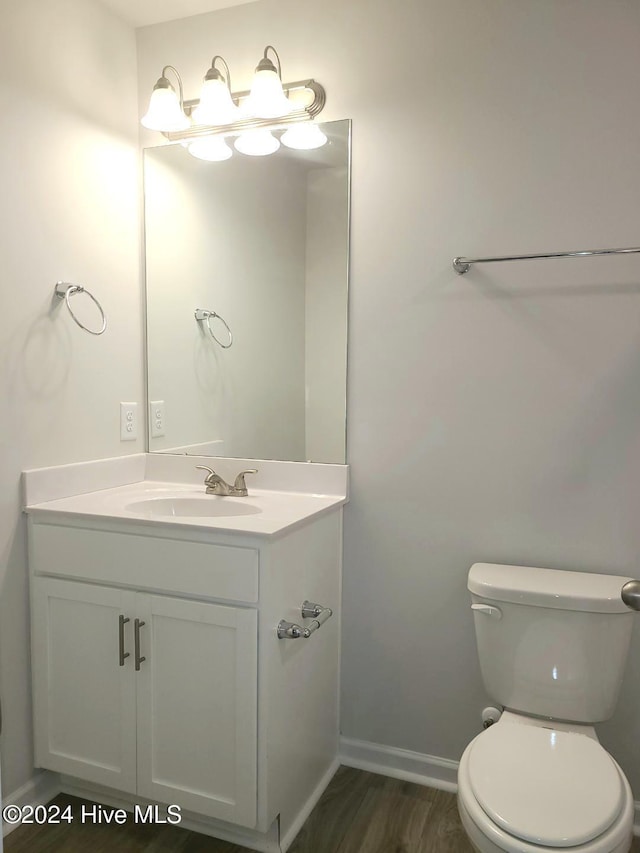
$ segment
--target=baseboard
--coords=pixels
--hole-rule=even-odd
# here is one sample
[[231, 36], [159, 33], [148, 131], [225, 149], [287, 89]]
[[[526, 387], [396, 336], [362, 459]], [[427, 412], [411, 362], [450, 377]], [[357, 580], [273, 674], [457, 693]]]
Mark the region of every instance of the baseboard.
[[[423, 785], [437, 789], [455, 793], [457, 789], [457, 778], [458, 762], [452, 760], [364, 741], [341, 737], [340, 742], [340, 763], [347, 766]], [[640, 801], [635, 801], [633, 836], [640, 836]]]
[[[281, 839], [281, 850], [285, 853], [297, 835], [328, 785], [340, 764], [450, 792], [457, 792], [457, 774], [458, 762], [434, 756], [363, 741], [341, 737], [339, 758], [333, 763], [296, 819]], [[72, 784], [68, 778], [62, 782], [58, 774], [40, 770], [25, 785], [3, 798], [3, 806], [44, 805], [63, 791], [70, 794], [90, 799], [96, 799], [110, 805], [126, 807], [131, 802], [113, 796], [113, 792], [91, 786], [87, 783]], [[212, 835], [210, 827], [205, 826], [206, 820], [187, 818], [181, 825], [185, 828], [208, 835]], [[241, 831], [225, 833], [215, 836], [234, 843], [247, 842], [247, 836]], [[635, 801], [633, 835], [640, 837], [640, 801]], [[2, 830], [3, 837], [9, 834], [21, 824], [8, 824], [3, 821]], [[269, 840], [264, 849], [270, 853], [275, 849]]]
[[[46, 771], [38, 771], [29, 781], [18, 789], [3, 798], [3, 807], [10, 805], [21, 808], [27, 805], [44, 805], [61, 792], [60, 780], [57, 774]], [[3, 821], [2, 828], [3, 837], [7, 835], [21, 825], [21, 821], [9, 824]]]
[[[268, 832], [262, 833], [210, 818], [200, 816], [183, 810], [179, 827], [225, 841], [237, 846], [265, 853], [281, 853], [278, 839], [277, 819]], [[64, 793], [100, 803], [115, 808], [122, 808], [130, 812], [134, 810], [135, 805], [146, 806], [155, 802], [141, 797], [124, 793], [70, 777], [61, 776], [61, 788]]]
[[315, 807], [337, 771], [340, 765], [340, 761], [337, 757], [332, 763], [309, 798], [292, 823], [281, 836], [280, 843], [282, 853], [286, 852], [302, 828], [304, 824]]
[[457, 792], [457, 778], [458, 762], [447, 759], [374, 743], [341, 737], [340, 742], [340, 761], [343, 765], [408, 781], [449, 792]]

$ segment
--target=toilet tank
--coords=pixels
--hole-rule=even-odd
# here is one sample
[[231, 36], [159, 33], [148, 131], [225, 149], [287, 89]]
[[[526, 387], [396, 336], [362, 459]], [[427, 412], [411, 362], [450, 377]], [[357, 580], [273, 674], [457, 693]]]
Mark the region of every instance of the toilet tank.
[[516, 566], [476, 563], [469, 572], [468, 587], [471, 593], [478, 652], [482, 677], [489, 696], [506, 708], [531, 715], [572, 722], [593, 723], [608, 719], [614, 711], [625, 667], [634, 615], [621, 600], [621, 588], [630, 578], [616, 576]]

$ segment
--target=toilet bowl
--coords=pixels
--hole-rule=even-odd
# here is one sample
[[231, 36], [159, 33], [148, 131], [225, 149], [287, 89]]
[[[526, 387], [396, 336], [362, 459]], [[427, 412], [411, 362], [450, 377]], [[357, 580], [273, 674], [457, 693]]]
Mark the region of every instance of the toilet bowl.
[[458, 806], [462, 822], [473, 847], [482, 853], [628, 853], [632, 842], [634, 805], [630, 787], [620, 767], [599, 743], [593, 724], [612, 717], [623, 678], [634, 616], [622, 594], [630, 579], [618, 576], [508, 565], [478, 563], [471, 567], [468, 580], [481, 674], [488, 696], [505, 709], [498, 722], [473, 739], [463, 754], [458, 771]]
[[634, 809], [633, 797], [627, 780], [615, 761], [600, 744], [592, 726], [555, 723], [505, 711], [499, 722], [479, 735], [468, 745], [461, 759], [458, 776], [458, 808], [463, 825], [472, 844], [479, 853], [617, 853], [627, 853], [631, 847]]

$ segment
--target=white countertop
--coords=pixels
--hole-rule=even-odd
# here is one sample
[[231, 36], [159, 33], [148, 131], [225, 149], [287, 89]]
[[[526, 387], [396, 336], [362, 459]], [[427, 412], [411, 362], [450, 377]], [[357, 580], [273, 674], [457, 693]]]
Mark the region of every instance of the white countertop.
[[[249, 488], [248, 497], [222, 497], [205, 495], [204, 487], [183, 483], [144, 480], [134, 483], [29, 505], [24, 510], [34, 516], [55, 514], [67, 518], [97, 518], [112, 521], [134, 522], [155, 527], [167, 525], [209, 530], [215, 532], [265, 536], [275, 536], [291, 530], [346, 503], [346, 496], [308, 494], [299, 492], [269, 491]], [[216, 516], [172, 515], [169, 507], [171, 499], [189, 502], [189, 507], [203, 505], [206, 510], [215, 507]], [[163, 500], [168, 514], [151, 514], [148, 508]], [[237, 515], [223, 515], [228, 505], [230, 513], [243, 512]]]

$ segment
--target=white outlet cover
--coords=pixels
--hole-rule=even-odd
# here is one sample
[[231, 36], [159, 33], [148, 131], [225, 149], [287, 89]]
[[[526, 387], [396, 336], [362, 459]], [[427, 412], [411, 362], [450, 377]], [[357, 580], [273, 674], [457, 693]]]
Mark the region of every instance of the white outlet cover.
[[149, 401], [149, 418], [151, 438], [157, 438], [165, 435], [165, 401]]
[[121, 441], [132, 441], [138, 439], [138, 404], [135, 402], [120, 402], [120, 437]]

